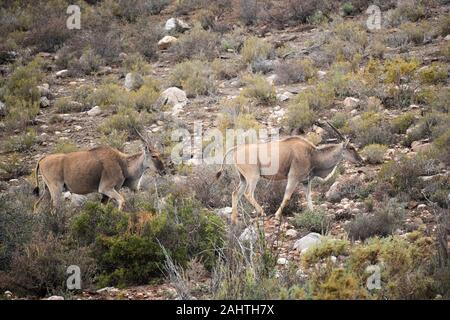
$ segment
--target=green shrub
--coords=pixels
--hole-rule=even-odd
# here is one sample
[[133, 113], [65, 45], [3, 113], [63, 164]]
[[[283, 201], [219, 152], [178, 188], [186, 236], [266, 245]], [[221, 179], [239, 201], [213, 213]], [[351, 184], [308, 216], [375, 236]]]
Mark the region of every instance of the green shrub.
[[419, 74], [419, 78], [422, 84], [437, 84], [443, 82], [444, 82], [444, 84], [448, 77], [448, 68], [444, 66], [439, 64], [433, 63], [432, 65], [424, 68], [420, 69]]
[[405, 60], [399, 57], [398, 57], [385, 61], [385, 82], [394, 84], [399, 85], [403, 82], [407, 83], [411, 81], [414, 75], [420, 64], [416, 57], [409, 60]]
[[318, 118], [317, 114], [312, 110], [310, 108], [306, 103], [289, 103], [288, 108], [284, 121], [290, 130], [301, 128], [299, 129], [306, 129], [312, 125]]
[[413, 43], [417, 45], [419, 45], [423, 43], [425, 39], [426, 31], [429, 27], [426, 30], [426, 26], [420, 24], [420, 25], [411, 22], [407, 22], [401, 25], [401, 27], [402, 32], [406, 34], [408, 41]]
[[170, 49], [175, 55], [179, 61], [187, 59], [211, 60], [218, 56], [218, 50], [219, 40], [218, 36], [214, 33], [203, 29], [199, 26], [196, 26], [188, 32], [179, 38], [178, 40]]
[[13, 136], [7, 139], [4, 143], [4, 147], [5, 151], [12, 152], [21, 152], [26, 151], [31, 148], [36, 141], [37, 137], [36, 132], [34, 129], [27, 129], [27, 131], [23, 133], [16, 136]]
[[118, 111], [115, 115], [109, 117], [103, 121], [98, 128], [104, 134], [109, 134], [115, 130], [120, 131], [126, 131], [133, 136], [135, 133], [135, 128], [139, 129], [143, 125], [152, 122], [152, 115], [144, 111], [139, 113], [135, 110], [131, 108], [124, 107], [120, 107]]
[[119, 150], [123, 150], [125, 143], [127, 140], [128, 136], [127, 132], [116, 130], [118, 129], [113, 129], [109, 134], [105, 134], [101, 137], [100, 142], [103, 144]]
[[233, 78], [237, 76], [239, 72], [239, 65], [231, 61], [224, 60], [219, 58], [217, 58], [211, 63], [211, 67], [214, 74], [215, 78], [220, 79], [224, 79], [228, 80]]
[[404, 143], [408, 146], [414, 141], [420, 140], [426, 138], [430, 138], [438, 136], [442, 132], [447, 128], [447, 124], [449, 120], [449, 115], [445, 113], [437, 112], [430, 112], [418, 121], [418, 123], [409, 131]]
[[312, 210], [307, 210], [302, 212], [295, 215], [294, 223], [295, 227], [305, 229], [312, 232], [318, 232], [324, 234], [328, 231], [329, 226], [330, 222], [326, 215], [325, 211], [318, 210], [310, 211]]
[[199, 60], [195, 60], [191, 61], [187, 61], [177, 64], [170, 75], [170, 79], [171, 85], [183, 88], [189, 97], [200, 95], [207, 95], [212, 94], [215, 90], [215, 80], [211, 70], [209, 64]]
[[246, 98], [254, 99], [258, 104], [265, 105], [271, 105], [275, 104], [276, 100], [276, 92], [274, 86], [267, 81], [263, 75], [248, 75], [243, 78], [242, 82], [246, 85], [241, 92], [240, 95]]
[[89, 204], [81, 214], [75, 218], [72, 229], [75, 239], [81, 243], [88, 244], [93, 243], [93, 253], [99, 262], [100, 280], [100, 285], [108, 285], [145, 284], [153, 278], [160, 275], [163, 269], [165, 258], [162, 246], [177, 264], [184, 266], [191, 257], [198, 255], [202, 257], [206, 266], [210, 267], [214, 264], [215, 251], [223, 245], [222, 235], [223, 225], [219, 217], [201, 208], [195, 201], [188, 199], [177, 199], [169, 198], [167, 203], [159, 214], [151, 212], [143, 212], [128, 214], [119, 211], [111, 205]]
[[293, 100], [296, 103], [300, 103], [301, 101], [305, 101], [313, 111], [319, 111], [330, 108], [333, 105], [335, 96], [334, 92], [334, 88], [327, 83], [323, 82], [319, 82], [319, 83], [300, 92]]
[[388, 19], [390, 24], [394, 26], [397, 26], [404, 22], [410, 21], [415, 22], [421, 19], [425, 16], [425, 7], [420, 1], [416, 0], [407, 0], [399, 3], [395, 9], [390, 12]]
[[406, 130], [414, 123], [415, 119], [415, 115], [411, 112], [407, 112], [400, 115], [396, 117], [391, 121], [390, 125], [393, 132], [394, 133], [402, 134], [406, 133]]
[[346, 113], [342, 112], [338, 112], [334, 114], [332, 120], [331, 118], [331, 123], [337, 128], [343, 128], [348, 122], [348, 116]]
[[386, 122], [380, 114], [373, 112], [365, 112], [358, 118], [354, 119], [350, 122], [350, 126], [357, 142], [363, 146], [371, 144], [383, 144], [388, 145], [392, 142], [393, 138], [388, 122]]
[[386, 236], [392, 234], [396, 229], [402, 225], [404, 214], [404, 204], [399, 203], [394, 199], [388, 199], [390, 200], [374, 208], [374, 213], [368, 214], [359, 214], [346, 226], [350, 239], [361, 240], [376, 236]]
[[24, 160], [19, 157], [19, 154], [15, 153], [7, 157], [2, 157], [0, 164], [0, 180], [8, 180], [17, 178], [22, 175], [29, 173], [29, 171]]
[[54, 103], [55, 109], [56, 109], [58, 113], [65, 113], [80, 112], [85, 111], [86, 107], [86, 106], [79, 102], [75, 101], [73, 101], [67, 97], [63, 97], [63, 98], [56, 99]]
[[39, 103], [40, 95], [37, 86], [43, 78], [43, 73], [41, 69], [43, 64], [42, 59], [36, 58], [25, 66], [20, 66], [16, 68], [6, 82], [2, 93], [4, 101], [7, 106], [6, 123], [9, 128], [24, 128], [30, 120], [36, 116], [39, 110]]
[[92, 49], [87, 49], [78, 59], [76, 58], [68, 62], [68, 67], [70, 72], [74, 75], [88, 75], [98, 71], [100, 67], [104, 62], [100, 56], [95, 53]]
[[149, 111], [147, 112], [153, 111], [155, 103], [159, 97], [159, 86], [157, 82], [151, 79], [146, 79], [141, 87], [136, 91], [131, 92], [130, 100], [136, 110], [141, 111]]
[[106, 83], [101, 85], [89, 94], [89, 95], [86, 99], [92, 107], [97, 105], [104, 109], [117, 108], [121, 106], [130, 106], [130, 100], [126, 91], [122, 87], [117, 84], [111, 83]]
[[386, 153], [387, 147], [383, 145], [377, 144], [371, 144], [366, 146], [365, 146], [362, 152], [362, 153], [365, 157], [367, 162], [371, 164], [376, 164], [383, 163], [384, 161], [384, 154]]
[[265, 60], [269, 58], [272, 54], [273, 49], [270, 44], [265, 41], [254, 36], [251, 36], [245, 40], [241, 52], [242, 60], [245, 64], [249, 64], [257, 60]]
[[281, 84], [290, 84], [294, 83], [307, 81], [315, 77], [317, 71], [313, 64], [313, 60], [306, 58], [305, 59], [292, 61], [283, 62], [276, 67], [277, 82]]
[[59, 139], [53, 149], [52, 153], [68, 153], [78, 151], [78, 147], [72, 142], [68, 140]]
[[355, 10], [354, 6], [349, 2], [345, 2], [342, 6], [342, 10], [345, 16], [348, 16], [354, 14]]

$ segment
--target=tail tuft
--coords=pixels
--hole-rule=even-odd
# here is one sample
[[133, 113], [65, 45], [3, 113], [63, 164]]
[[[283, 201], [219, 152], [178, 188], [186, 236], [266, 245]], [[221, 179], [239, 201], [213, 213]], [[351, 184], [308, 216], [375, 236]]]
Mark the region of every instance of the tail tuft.
[[220, 178], [222, 174], [222, 170], [219, 170], [216, 174], [216, 179], [219, 179]]
[[33, 193], [35, 196], [39, 196], [39, 187], [38, 186], [33, 189]]

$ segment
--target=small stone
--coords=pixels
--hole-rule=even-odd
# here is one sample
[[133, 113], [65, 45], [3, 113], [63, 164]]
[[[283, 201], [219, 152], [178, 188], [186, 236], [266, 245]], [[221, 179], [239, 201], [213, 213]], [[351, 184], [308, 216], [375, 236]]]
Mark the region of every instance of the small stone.
[[40, 98], [40, 105], [42, 108], [46, 108], [50, 106], [50, 102], [48, 98], [44, 96]]
[[322, 70], [319, 70], [317, 73], [319, 79], [322, 79], [326, 76], [327, 72]]
[[55, 74], [57, 78], [63, 78], [68, 76], [69, 74], [69, 70], [65, 69], [63, 70], [59, 70], [61, 71], [56, 72], [56, 74]]
[[288, 260], [285, 258], [280, 257], [279, 259], [278, 257], [277, 264], [280, 265], [286, 265], [288, 264]]
[[254, 227], [252, 226], [245, 228], [244, 230], [240, 236], [239, 239], [240, 241], [245, 242], [255, 243], [256, 242], [258, 238], [258, 234]]
[[177, 42], [177, 38], [176, 38], [172, 36], [166, 36], [159, 40], [158, 45], [158, 49], [163, 50], [167, 49], [175, 43]]
[[428, 207], [424, 204], [420, 204], [417, 206], [417, 210], [423, 210], [427, 208]]
[[232, 212], [232, 207], [225, 207], [223, 208], [217, 209], [216, 214], [217, 212], [217, 215], [226, 217], [230, 215]]
[[5, 116], [6, 114], [6, 107], [5, 103], [4, 103], [0, 101], [0, 116]]
[[55, 295], [49, 297], [45, 300], [64, 300], [64, 297]]
[[142, 76], [137, 73], [133, 72], [131, 72], [126, 75], [124, 85], [127, 90], [136, 90], [140, 88], [143, 85], [144, 81], [142, 77]]
[[294, 229], [290, 229], [286, 231], [286, 236], [292, 238], [296, 238], [298, 234], [298, 232]]
[[86, 112], [90, 116], [97, 116], [101, 114], [102, 112], [101, 108], [98, 106], [94, 106], [93, 108]]
[[277, 99], [282, 102], [289, 100], [293, 95], [293, 94], [287, 91], [281, 94], [277, 94]]
[[352, 97], [349, 97], [345, 98], [343, 103], [345, 108], [348, 109], [354, 109], [359, 106], [360, 100], [360, 99]]
[[309, 248], [321, 242], [321, 235], [317, 233], [309, 233], [309, 234], [303, 237], [295, 242], [293, 248], [298, 251], [302, 253], [306, 252]]

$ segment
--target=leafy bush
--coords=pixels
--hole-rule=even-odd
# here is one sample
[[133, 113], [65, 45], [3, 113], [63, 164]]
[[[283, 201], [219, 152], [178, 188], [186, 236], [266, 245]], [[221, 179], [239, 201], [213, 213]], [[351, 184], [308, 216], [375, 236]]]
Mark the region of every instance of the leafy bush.
[[420, 69], [419, 74], [419, 78], [422, 84], [436, 84], [441, 83], [446, 81], [448, 77], [448, 68], [444, 66], [439, 64], [433, 63], [431, 66]]
[[24, 160], [19, 157], [19, 154], [15, 153], [8, 157], [3, 157], [0, 163], [0, 180], [8, 180], [17, 178], [22, 175], [29, 173], [29, 171]]
[[170, 49], [175, 55], [178, 60], [191, 59], [207, 60], [211, 60], [215, 58], [218, 54], [218, 50], [219, 41], [218, 37], [215, 33], [208, 31], [203, 30], [200, 26], [196, 26], [191, 30], [178, 39], [178, 40]]
[[239, 93], [244, 97], [254, 99], [258, 104], [265, 105], [273, 105], [276, 101], [276, 92], [274, 86], [267, 81], [264, 76], [260, 75], [247, 75], [242, 80], [245, 85], [244, 89]]
[[13, 136], [7, 139], [4, 143], [4, 147], [5, 151], [10, 152], [21, 152], [26, 151], [31, 148], [36, 141], [37, 137], [36, 132], [34, 129], [27, 129], [27, 131], [23, 133], [16, 136]]
[[318, 232], [324, 234], [328, 231], [329, 226], [330, 222], [326, 215], [324, 211], [317, 210], [311, 211], [312, 210], [307, 210], [302, 212], [295, 215], [294, 225], [298, 228], [305, 229], [312, 232]]
[[346, 226], [350, 239], [361, 240], [376, 236], [386, 236], [391, 234], [401, 225], [404, 214], [404, 205], [399, 203], [394, 199], [390, 199], [387, 202], [379, 206], [375, 207], [374, 212], [370, 214], [360, 214]]
[[168, 0], [150, 0], [152, 1], [144, 0], [134, 0], [130, 1], [124, 0], [120, 0], [113, 4], [115, 5], [112, 8], [114, 14], [119, 17], [125, 19], [130, 22], [136, 22], [137, 18], [143, 15], [153, 15], [158, 14], [171, 2]]
[[420, 64], [418, 60], [416, 59], [405, 60], [399, 57], [398, 57], [385, 61], [385, 83], [392, 83], [398, 85], [403, 82], [407, 83], [411, 81], [416, 71]]
[[376, 164], [383, 163], [384, 161], [384, 154], [386, 153], [387, 147], [383, 145], [377, 144], [371, 144], [366, 146], [365, 146], [362, 152], [362, 153], [365, 157], [367, 162], [371, 164]]
[[355, 9], [351, 2], [345, 2], [342, 6], [342, 10], [345, 16], [347, 16], [352, 15], [355, 11]]
[[68, 153], [78, 151], [78, 147], [72, 142], [64, 139], [59, 139], [53, 149], [52, 153]]
[[415, 115], [411, 112], [407, 112], [400, 115], [394, 118], [391, 122], [391, 127], [393, 132], [396, 133], [402, 134], [406, 133], [407, 129], [414, 123], [415, 119]]
[[90, 106], [95, 106], [97, 105], [104, 109], [113, 109], [117, 108], [121, 106], [129, 106], [130, 99], [128, 99], [128, 95], [122, 87], [117, 84], [113, 83], [104, 83], [97, 88], [89, 94], [86, 98]]
[[95, 53], [92, 49], [88, 49], [82, 54], [80, 58], [69, 61], [68, 66], [70, 72], [74, 75], [81, 75], [85, 74], [88, 75], [95, 72], [99, 70], [100, 66], [104, 63], [101, 57]]
[[213, 75], [209, 65], [202, 61], [198, 60], [194, 60], [192, 61], [187, 61], [177, 64], [171, 73], [170, 78], [171, 85], [180, 87], [184, 89], [189, 97], [200, 95], [209, 95], [215, 91], [215, 83]]
[[389, 123], [384, 120], [381, 115], [373, 112], [365, 112], [358, 118], [354, 119], [350, 122], [350, 126], [357, 142], [363, 146], [371, 144], [384, 144], [388, 145], [392, 142], [393, 138], [392, 134], [390, 132]]
[[109, 134], [115, 130], [120, 131], [126, 131], [130, 134], [134, 135], [135, 133], [134, 128], [141, 128], [143, 124], [151, 122], [152, 116], [144, 111], [140, 113], [133, 109], [125, 107], [120, 107], [117, 114], [107, 118], [99, 127], [100, 132], [105, 134]]
[[251, 36], [245, 40], [243, 46], [241, 50], [242, 61], [247, 64], [249, 64], [257, 60], [264, 60], [269, 59], [272, 54], [273, 49], [270, 44], [265, 41], [254, 36]]
[[290, 103], [284, 120], [286, 124], [290, 130], [297, 129], [299, 128], [304, 130], [312, 125], [318, 118], [317, 114], [305, 103]]
[[101, 137], [100, 142], [103, 144], [119, 150], [123, 150], [125, 143], [127, 140], [128, 136], [127, 132], [116, 130], [118, 129], [113, 129], [109, 134], [105, 134]]
[[228, 80], [233, 78], [237, 76], [239, 72], [239, 65], [230, 61], [228, 61], [217, 58], [211, 63], [211, 67], [215, 77], [218, 79], [224, 79]]
[[95, 257], [97, 257], [101, 274], [99, 281], [103, 284], [123, 285], [128, 284], [144, 284], [156, 276], [160, 275], [165, 258], [161, 245], [165, 248], [171, 257], [177, 264], [185, 265], [189, 259], [195, 255], [202, 255], [206, 266], [211, 267], [214, 261], [215, 250], [222, 246], [222, 239], [223, 226], [220, 218], [200, 207], [197, 202], [190, 199], [177, 199], [169, 198], [167, 203], [159, 214], [152, 212], [146, 212], [134, 213], [130, 215], [120, 212], [111, 205], [105, 207], [98, 204], [89, 204], [83, 212], [74, 220], [73, 231], [75, 239], [82, 243], [92, 243]]
[[438, 136], [440, 133], [446, 130], [449, 119], [449, 115], [445, 113], [437, 112], [431, 112], [426, 114], [423, 118], [421, 118], [415, 126], [409, 130], [407, 136], [405, 140], [405, 144], [409, 146], [414, 141], [420, 140], [426, 138], [430, 138]]
[[311, 59], [305, 58], [305, 59], [293, 61], [284, 62], [280, 64], [276, 67], [277, 82], [281, 84], [288, 84], [307, 81], [313, 78], [316, 74], [316, 70]]

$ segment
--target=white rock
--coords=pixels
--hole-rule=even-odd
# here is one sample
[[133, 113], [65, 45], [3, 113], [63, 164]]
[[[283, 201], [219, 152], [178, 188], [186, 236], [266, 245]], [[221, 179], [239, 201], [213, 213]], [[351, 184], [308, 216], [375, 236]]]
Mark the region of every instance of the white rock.
[[427, 206], [424, 204], [420, 204], [417, 206], [417, 210], [422, 210], [426, 208]]
[[0, 116], [5, 116], [6, 114], [6, 105], [2, 102], [0, 100]]
[[319, 79], [322, 79], [326, 76], [327, 72], [322, 70], [319, 70], [317, 73]]
[[306, 252], [309, 248], [321, 242], [321, 235], [317, 233], [309, 233], [309, 234], [303, 237], [295, 242], [293, 248], [298, 251], [302, 253]]
[[352, 97], [349, 97], [345, 98], [343, 103], [345, 108], [352, 109], [356, 108], [359, 104], [360, 103], [360, 99]]
[[182, 32], [190, 29], [190, 27], [187, 23], [180, 19], [175, 18], [171, 18], [167, 20], [164, 29], [167, 31], [171, 31], [175, 29], [177, 29]]
[[108, 292], [117, 292], [120, 290], [114, 287], [105, 287], [103, 288], [102, 288], [96, 291], [97, 293]]
[[282, 102], [289, 100], [293, 95], [293, 94], [287, 91], [281, 94], [277, 94], [277, 99]]
[[271, 75], [266, 78], [266, 79], [269, 83], [273, 85], [276, 81], [278, 77], [277, 76], [276, 74], [272, 75]]
[[61, 70], [55, 73], [56, 77], [61, 78], [67, 77], [69, 73], [69, 70], [66, 69], [62, 70]]
[[43, 108], [49, 107], [50, 106], [50, 102], [48, 98], [44, 96], [40, 98], [40, 106]]
[[298, 234], [298, 232], [294, 229], [290, 229], [286, 231], [286, 236], [292, 238], [296, 238]]
[[277, 264], [280, 265], [286, 265], [288, 264], [288, 260], [286, 258], [280, 257], [279, 259], [278, 257]]
[[177, 38], [176, 38], [172, 36], [166, 36], [159, 40], [158, 44], [158, 48], [161, 50], [167, 49], [171, 46], [176, 42], [177, 42]]
[[168, 104], [173, 106], [172, 113], [172, 115], [176, 115], [180, 113], [182, 111], [188, 100], [185, 92], [182, 90], [176, 87], [170, 87], [161, 93], [161, 99], [166, 100]]
[[137, 73], [131, 72], [126, 75], [124, 85], [127, 90], [136, 90], [140, 88], [143, 85], [144, 81], [141, 75], [140, 75]]
[[421, 141], [415, 141], [411, 143], [411, 149], [415, 152], [425, 151], [431, 147], [431, 143], [425, 143]]
[[216, 213], [220, 216], [229, 216], [232, 212], [232, 207], [225, 207], [223, 208], [217, 209]]
[[257, 241], [258, 237], [258, 236], [257, 232], [253, 226], [251, 226], [244, 229], [244, 230], [240, 236], [239, 239], [240, 241], [245, 242], [255, 243]]
[[64, 300], [64, 297], [55, 295], [49, 297], [45, 300]]
[[47, 83], [42, 84], [44, 85], [38, 86], [37, 87], [38, 91], [41, 97], [50, 97], [50, 93], [49, 86]]
[[90, 109], [87, 113], [89, 116], [97, 116], [101, 114], [102, 112], [101, 108], [98, 106], [94, 106], [94, 107]]

